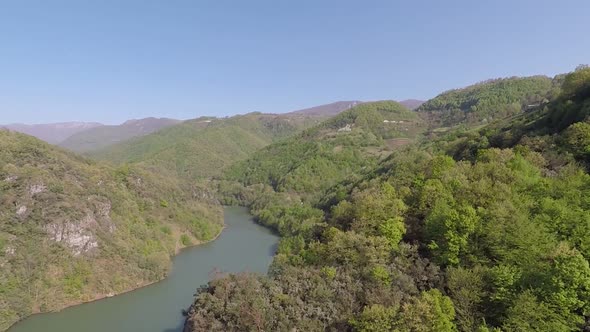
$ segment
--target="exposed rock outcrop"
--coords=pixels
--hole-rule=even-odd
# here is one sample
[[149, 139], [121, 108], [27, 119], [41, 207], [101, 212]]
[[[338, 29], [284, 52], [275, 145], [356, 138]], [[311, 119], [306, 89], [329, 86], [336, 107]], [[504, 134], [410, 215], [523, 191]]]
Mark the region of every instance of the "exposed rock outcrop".
[[32, 196], [43, 192], [46, 191], [47, 187], [42, 183], [38, 184], [34, 184], [29, 187], [29, 192]]
[[6, 182], [11, 183], [16, 181], [17, 179], [18, 181], [18, 176], [14, 175], [9, 175], [3, 180]]
[[26, 216], [27, 210], [28, 212], [27, 206], [23, 205], [22, 205], [18, 207], [16, 211], [16, 216], [21, 219], [24, 219]]
[[60, 223], [51, 223], [46, 225], [45, 228], [50, 238], [54, 241], [62, 243], [66, 246], [71, 249], [73, 255], [77, 256], [83, 253], [86, 253], [98, 247], [98, 241], [93, 231], [99, 226], [96, 220], [91, 214], [87, 214], [82, 220], [76, 222], [74, 221], [67, 221]]

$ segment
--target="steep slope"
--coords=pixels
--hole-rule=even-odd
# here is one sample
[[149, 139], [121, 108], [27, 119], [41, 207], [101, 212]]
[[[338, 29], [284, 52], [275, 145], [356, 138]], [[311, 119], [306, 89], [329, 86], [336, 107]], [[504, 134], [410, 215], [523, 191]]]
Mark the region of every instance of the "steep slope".
[[0, 126], [12, 130], [33, 136], [52, 144], [58, 144], [70, 136], [82, 131], [103, 126], [102, 124], [98, 123], [72, 122], [67, 122], [63, 123], [41, 124], [28, 125], [24, 124], [12, 124]]
[[128, 141], [91, 154], [93, 158], [110, 161], [116, 163], [137, 163], [159, 172], [170, 172], [184, 179], [195, 179], [219, 175], [222, 169], [234, 162], [245, 158], [251, 153], [275, 141], [293, 134], [319, 121], [305, 116], [293, 115], [274, 115], [255, 113], [250, 114], [223, 119], [209, 118], [202, 118], [191, 120], [146, 136]]
[[[322, 331], [586, 331], [590, 326], [590, 176], [576, 161], [584, 162], [590, 154], [590, 69], [582, 68], [564, 78], [563, 93], [528, 112], [477, 130], [458, 129], [433, 142], [427, 141], [396, 151], [373, 167], [346, 178], [329, 188], [325, 198], [310, 200], [285, 199], [285, 192], [275, 193], [256, 184], [251, 191], [235, 191], [237, 200], [246, 199], [261, 221], [272, 221], [283, 237], [267, 277], [245, 274], [219, 278], [200, 288], [188, 313], [184, 332], [204, 331], [289, 330]], [[472, 152], [467, 159], [456, 153], [461, 145]], [[292, 170], [284, 167], [275, 175], [280, 178]], [[331, 181], [330, 177], [316, 176], [318, 182]], [[494, 147], [498, 134], [503, 148]], [[512, 130], [519, 135], [515, 139], [508, 133]], [[300, 151], [300, 158], [308, 159], [304, 151]]]
[[442, 126], [447, 127], [463, 123], [477, 125], [488, 123], [518, 113], [527, 108], [537, 106], [551, 98], [555, 95], [558, 81], [544, 76], [534, 76], [532, 77], [517, 77], [489, 80], [465, 88], [452, 90], [443, 93], [421, 105], [417, 111], [427, 118], [432, 125], [436, 127]]
[[59, 145], [75, 152], [82, 153], [98, 150], [106, 147], [132, 138], [146, 135], [170, 126], [175, 125], [182, 121], [178, 120], [165, 118], [155, 118], [151, 117], [137, 120], [129, 120], [120, 125], [107, 125], [93, 128], [76, 133], [63, 140]]
[[285, 114], [293, 114], [309, 116], [325, 117], [329, 117], [334, 116], [359, 104], [363, 102], [357, 101], [339, 101], [333, 103], [322, 105], [300, 110], [290, 112]]
[[57, 310], [69, 305], [92, 300], [132, 289], [163, 278], [168, 270], [171, 256], [181, 247], [212, 239], [222, 228], [220, 205], [202, 188], [136, 168], [123, 167], [115, 169], [87, 160], [23, 134], [0, 130], [0, 330], [4, 330], [12, 323], [32, 313]]

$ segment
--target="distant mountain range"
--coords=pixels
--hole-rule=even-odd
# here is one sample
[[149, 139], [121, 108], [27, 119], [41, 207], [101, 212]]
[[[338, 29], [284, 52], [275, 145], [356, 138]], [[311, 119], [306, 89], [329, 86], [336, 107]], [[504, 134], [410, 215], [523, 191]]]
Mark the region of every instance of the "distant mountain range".
[[167, 127], [181, 123], [183, 121], [174, 119], [149, 117], [149, 118], [129, 120], [119, 125], [106, 125], [94, 122], [71, 122], [27, 125], [29, 124], [18, 124], [0, 125], [0, 128], [4, 128], [14, 131], [30, 135], [52, 144], [61, 146], [76, 152], [88, 152], [100, 149], [132, 138], [146, 135]]
[[91, 122], [92, 123], [84, 122], [64, 122], [62, 123], [38, 124], [29, 125], [25, 124], [18, 124], [0, 125], [1, 128], [6, 128], [13, 131], [19, 132], [33, 136], [52, 144], [57, 144], [63, 141], [67, 138], [82, 131], [102, 126], [103, 124]]
[[174, 119], [149, 117], [149, 118], [129, 120], [119, 125], [107, 125], [96, 127], [76, 133], [59, 143], [59, 145], [76, 152], [88, 152], [98, 150], [117, 143], [136, 137], [147, 135], [167, 127], [181, 123], [183, 121]]
[[[151, 134], [168, 127], [179, 124], [184, 121], [174, 119], [147, 117], [149, 118], [129, 120], [119, 125], [106, 125], [94, 122], [71, 122], [29, 125], [25, 124], [18, 124], [0, 125], [0, 128], [6, 128], [10, 130], [27, 134], [36, 137], [49, 143], [60, 146], [78, 153], [88, 153], [101, 150], [110, 146], [135, 138]], [[294, 111], [283, 114], [289, 117], [293, 115], [314, 118], [325, 118], [332, 117], [363, 103], [362, 101], [339, 101], [331, 103]], [[424, 101], [410, 99], [399, 102], [410, 110], [418, 108]]]

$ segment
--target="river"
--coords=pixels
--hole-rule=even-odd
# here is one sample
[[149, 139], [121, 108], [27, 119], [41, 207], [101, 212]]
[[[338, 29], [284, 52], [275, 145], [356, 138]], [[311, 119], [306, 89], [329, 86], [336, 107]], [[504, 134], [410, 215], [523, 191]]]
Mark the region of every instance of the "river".
[[173, 332], [182, 331], [184, 320], [181, 309], [186, 309], [192, 302], [194, 293], [199, 286], [207, 283], [213, 270], [218, 269], [228, 272], [252, 271], [266, 274], [279, 238], [267, 229], [254, 223], [245, 208], [235, 207], [225, 207], [224, 214], [226, 227], [216, 240], [202, 245], [185, 249], [174, 258], [170, 275], [161, 282], [110, 298], [71, 307], [58, 312], [34, 315], [13, 326], [9, 332], [156, 332]]

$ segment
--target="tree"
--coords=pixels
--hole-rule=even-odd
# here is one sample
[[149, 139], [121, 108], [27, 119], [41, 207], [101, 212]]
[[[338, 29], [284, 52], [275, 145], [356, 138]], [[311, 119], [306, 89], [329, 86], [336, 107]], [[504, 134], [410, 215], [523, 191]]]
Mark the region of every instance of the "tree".
[[434, 257], [443, 264], [450, 265], [458, 265], [462, 255], [466, 254], [469, 250], [468, 244], [470, 235], [475, 232], [479, 219], [474, 208], [466, 204], [460, 204], [457, 206], [452, 206], [445, 202], [438, 201], [433, 210], [426, 220], [426, 231], [431, 241], [429, 247], [433, 253]]
[[409, 332], [449, 332], [456, 331], [456, 327], [454, 323], [455, 313], [452, 301], [448, 297], [443, 295], [438, 289], [433, 289], [422, 293], [421, 297], [414, 298], [412, 302], [405, 304], [402, 309], [401, 317], [396, 326], [400, 331]]
[[590, 68], [587, 66], [578, 66], [575, 71], [567, 75], [564, 80], [562, 87], [562, 92], [563, 96], [570, 99], [581, 100], [590, 96]]
[[388, 332], [393, 330], [394, 321], [398, 313], [398, 309], [393, 307], [387, 307], [377, 304], [365, 307], [360, 315], [349, 322], [355, 331], [364, 332]]
[[509, 309], [504, 323], [501, 327], [507, 332], [523, 332], [544, 331], [565, 332], [572, 331], [576, 327], [558, 315], [544, 302], [540, 302], [537, 298], [531, 291], [528, 290], [518, 295], [513, 304]]
[[590, 162], [590, 123], [586, 122], [577, 122], [567, 128], [564, 134], [565, 143], [573, 153], [576, 157], [588, 162]]
[[542, 290], [542, 294], [546, 301], [564, 317], [569, 321], [574, 322], [582, 322], [581, 315], [586, 315], [590, 314], [590, 267], [588, 261], [582, 256], [578, 250], [570, 248], [567, 243], [561, 243], [554, 252], [548, 273], [550, 281], [546, 288]]
[[458, 268], [449, 268], [447, 272], [447, 286], [456, 311], [457, 318], [457, 322], [460, 328], [465, 331], [473, 331], [480, 323], [483, 319], [480, 308], [485, 295], [483, 269], [479, 268], [472, 269]]

